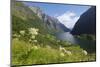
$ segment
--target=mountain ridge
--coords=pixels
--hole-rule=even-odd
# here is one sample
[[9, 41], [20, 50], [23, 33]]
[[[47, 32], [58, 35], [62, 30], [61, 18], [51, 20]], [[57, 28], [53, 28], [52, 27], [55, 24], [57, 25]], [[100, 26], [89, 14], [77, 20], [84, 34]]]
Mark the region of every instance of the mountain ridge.
[[87, 34], [96, 34], [96, 8], [97, 7], [93, 6], [90, 8], [80, 16], [79, 20], [77, 21], [74, 27], [71, 32], [73, 35]]
[[[37, 15], [45, 23], [46, 26], [49, 30], [54, 30], [54, 33], [56, 31], [56, 32], [67, 32], [70, 31], [67, 27], [65, 27], [65, 25], [62, 24], [58, 19], [45, 14], [45, 13], [43, 13], [43, 11], [38, 7], [29, 6], [30, 9], [32, 9], [33, 12], [35, 12]], [[52, 28], [50, 29], [50, 28]], [[65, 29], [67, 29], [65, 30]], [[54, 29], [55, 29], [55, 30]]]
[[[44, 13], [43, 12], [39, 7], [34, 7], [25, 5], [23, 2], [19, 2], [17, 1], [11, 4], [13, 5], [12, 8], [12, 12], [13, 18], [12, 16], [13, 22], [13, 31], [16, 31], [17, 29], [17, 33], [20, 29], [21, 30], [31, 27], [35, 27], [38, 28], [44, 32], [46, 33], [47, 32], [53, 34], [58, 32], [62, 32], [69, 31], [69, 29], [63, 25], [58, 21], [58, 19], [52, 17], [47, 15]], [[19, 30], [16, 28], [20, 27]], [[20, 18], [18, 19], [16, 20], [16, 18]], [[22, 24], [22, 26], [18, 26], [21, 25]], [[15, 19], [13, 19], [14, 17]], [[18, 22], [19, 21], [21, 22]]]

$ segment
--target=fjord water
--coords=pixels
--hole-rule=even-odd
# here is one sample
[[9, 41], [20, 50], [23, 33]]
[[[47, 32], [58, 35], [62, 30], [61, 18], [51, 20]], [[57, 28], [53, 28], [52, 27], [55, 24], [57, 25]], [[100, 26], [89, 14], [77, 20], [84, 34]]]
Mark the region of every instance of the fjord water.
[[94, 52], [96, 47], [96, 41], [94, 40], [87, 40], [76, 38], [75, 36], [68, 32], [64, 32], [66, 33], [57, 33], [56, 35], [57, 39], [61, 39], [60, 40], [71, 42], [69, 43], [80, 45], [80, 47], [90, 52]]

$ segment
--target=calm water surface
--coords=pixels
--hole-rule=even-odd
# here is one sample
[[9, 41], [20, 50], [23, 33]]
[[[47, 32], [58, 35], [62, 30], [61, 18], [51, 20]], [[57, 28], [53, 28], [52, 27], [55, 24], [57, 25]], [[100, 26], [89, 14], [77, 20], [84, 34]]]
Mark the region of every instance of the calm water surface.
[[68, 32], [64, 32], [66, 33], [57, 33], [56, 36], [57, 38], [64, 41], [68, 41], [72, 43], [72, 44], [76, 44], [80, 45], [80, 47], [90, 52], [95, 51], [96, 47], [96, 41], [90, 40], [86, 40], [77, 38]]

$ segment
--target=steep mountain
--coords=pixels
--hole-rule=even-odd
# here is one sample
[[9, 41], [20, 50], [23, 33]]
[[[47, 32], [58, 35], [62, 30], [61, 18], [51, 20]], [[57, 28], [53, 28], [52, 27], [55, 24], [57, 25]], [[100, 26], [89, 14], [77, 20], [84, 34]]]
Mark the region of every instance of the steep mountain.
[[96, 8], [97, 7], [93, 6], [84, 13], [80, 16], [80, 18], [76, 23], [74, 27], [71, 32], [73, 35], [86, 34], [96, 34]]
[[42, 21], [44, 14], [40, 8], [36, 6], [32, 6], [34, 5], [30, 6], [26, 6], [28, 7], [38, 16]]
[[28, 6], [36, 15], [37, 13], [37, 15], [44, 23], [48, 30], [55, 33], [60, 32], [66, 32], [70, 31], [67, 27], [66, 28], [64, 24], [63, 26], [62, 22], [61, 24], [58, 19], [53, 17], [49, 16], [42, 12], [40, 8], [35, 6]]
[[58, 21], [59, 20], [53, 17], [47, 16], [49, 15], [44, 15], [43, 20], [45, 24], [45, 25], [50, 31], [57, 32], [68, 32], [70, 30], [68, 28], [63, 25], [63, 24]]
[[13, 31], [11, 32], [15, 33], [19, 33], [20, 30], [24, 30], [32, 27], [38, 28], [40, 31], [40, 33], [44, 34], [49, 33], [53, 34], [57, 32], [64, 32], [68, 30], [68, 31], [70, 30], [63, 25], [55, 18], [49, 16], [42, 12], [42, 11], [39, 7], [33, 6], [28, 6], [26, 5], [22, 2], [15, 1], [13, 2], [12, 3], [12, 27]]

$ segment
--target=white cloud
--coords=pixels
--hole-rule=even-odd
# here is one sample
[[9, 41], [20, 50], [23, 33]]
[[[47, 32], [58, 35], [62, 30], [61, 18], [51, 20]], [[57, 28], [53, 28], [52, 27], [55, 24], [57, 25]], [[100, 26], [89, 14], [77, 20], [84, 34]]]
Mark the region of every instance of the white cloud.
[[57, 17], [58, 20], [67, 27], [69, 28], [73, 28], [74, 25], [79, 18], [74, 12], [68, 11], [63, 14]]

